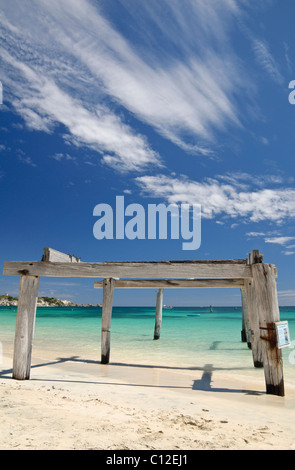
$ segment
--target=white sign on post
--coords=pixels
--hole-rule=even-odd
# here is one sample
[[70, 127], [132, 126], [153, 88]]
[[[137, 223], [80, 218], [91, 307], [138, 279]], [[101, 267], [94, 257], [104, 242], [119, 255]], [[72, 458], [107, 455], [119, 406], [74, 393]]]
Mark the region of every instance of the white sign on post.
[[279, 349], [290, 346], [291, 342], [289, 330], [288, 321], [283, 321], [279, 322], [275, 322], [276, 332], [277, 342], [277, 346]]

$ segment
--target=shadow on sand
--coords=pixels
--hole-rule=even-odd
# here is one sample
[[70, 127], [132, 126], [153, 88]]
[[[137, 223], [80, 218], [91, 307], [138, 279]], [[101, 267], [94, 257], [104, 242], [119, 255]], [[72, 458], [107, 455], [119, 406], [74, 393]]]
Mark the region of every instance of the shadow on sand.
[[[227, 371], [234, 370], [246, 370], [250, 369], [246, 367], [224, 368], [216, 367], [212, 364], [206, 364], [202, 367], [163, 366], [155, 365], [139, 364], [121, 363], [115, 362], [108, 365], [103, 365], [98, 361], [83, 359], [78, 356], [70, 356], [72, 357], [58, 358], [54, 361], [32, 365], [30, 369], [34, 369], [49, 366], [54, 366], [62, 363], [71, 362], [99, 365], [106, 368], [110, 366], [131, 368], [130, 367], [138, 368], [173, 370], [189, 370], [204, 371], [200, 380], [194, 380], [192, 386], [163, 385], [145, 384], [124, 383], [93, 381], [88, 381], [62, 378], [60, 379], [46, 379], [34, 378], [33, 381], [64, 382], [74, 382], [94, 384], [102, 384], [145, 387], [176, 389], [190, 389], [198, 391], [233, 393], [237, 393], [251, 395], [263, 395], [266, 393], [253, 390], [237, 389], [212, 387], [212, 380], [213, 372], [223, 370]], [[0, 371], [0, 377], [10, 379], [12, 379], [11, 375], [13, 371], [12, 369], [8, 369]]]

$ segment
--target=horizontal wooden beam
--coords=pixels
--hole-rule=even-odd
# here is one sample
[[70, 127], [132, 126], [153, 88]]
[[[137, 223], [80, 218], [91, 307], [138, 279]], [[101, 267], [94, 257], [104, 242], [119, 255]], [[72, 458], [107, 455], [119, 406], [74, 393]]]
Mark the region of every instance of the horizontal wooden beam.
[[66, 277], [111, 278], [164, 279], [223, 279], [252, 278], [252, 273], [251, 266], [241, 263], [221, 262], [180, 261], [138, 262], [129, 262], [77, 263], [41, 262], [28, 262], [6, 261], [4, 264], [3, 275], [27, 275], [51, 277]]
[[[208, 279], [186, 280], [173, 279], [167, 280], [160, 279], [158, 280], [148, 280], [143, 279], [139, 280], [114, 280], [114, 288], [143, 288], [158, 289], [163, 288], [167, 289], [172, 288], [232, 288], [237, 287], [239, 288], [244, 287], [244, 279]], [[95, 281], [94, 284], [94, 288], [103, 288], [103, 281]]]
[[80, 258], [77, 257], [73, 255], [63, 253], [59, 251], [55, 250], [51, 248], [44, 248], [44, 253], [42, 257], [42, 261], [57, 262], [76, 262], [76, 263], [80, 262]]

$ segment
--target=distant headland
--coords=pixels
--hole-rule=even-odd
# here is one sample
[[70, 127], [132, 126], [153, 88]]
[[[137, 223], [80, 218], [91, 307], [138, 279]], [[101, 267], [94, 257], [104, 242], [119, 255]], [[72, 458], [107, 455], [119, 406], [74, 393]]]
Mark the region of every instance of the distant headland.
[[[38, 307], [92, 307], [101, 306], [101, 304], [77, 304], [72, 302], [68, 300], [63, 300], [52, 297], [38, 297], [37, 306]], [[14, 297], [5, 293], [4, 295], [0, 295], [0, 306], [4, 306], [11, 307], [18, 305], [18, 297]]]

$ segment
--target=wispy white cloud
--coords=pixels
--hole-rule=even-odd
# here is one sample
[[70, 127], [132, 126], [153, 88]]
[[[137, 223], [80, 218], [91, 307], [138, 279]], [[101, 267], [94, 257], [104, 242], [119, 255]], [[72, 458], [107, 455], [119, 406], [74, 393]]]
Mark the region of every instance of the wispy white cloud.
[[[1, 48], [1, 55], [3, 63], [2, 72], [5, 76], [5, 82], [11, 102], [15, 109], [23, 118], [30, 129], [48, 132], [52, 132], [57, 124], [63, 124], [67, 130], [66, 139], [78, 145], [85, 145], [97, 151], [103, 161], [121, 171], [142, 169], [149, 165], [160, 166], [160, 156], [151, 149], [145, 137], [133, 130], [120, 115], [112, 111], [102, 100], [98, 89], [95, 96], [95, 87], [88, 91], [89, 81], [83, 82], [83, 72], [73, 64], [73, 69], [63, 63], [63, 56], [66, 60], [70, 60], [64, 52], [60, 60], [54, 58], [54, 68], [49, 53], [50, 42], [48, 37], [45, 47], [39, 53], [34, 50], [34, 36], [29, 43], [24, 37], [24, 31], [12, 27], [2, 16], [2, 26], [6, 27], [7, 34], [5, 38], [10, 39], [10, 43], [6, 49]], [[17, 35], [22, 47], [14, 50], [13, 45]], [[78, 86], [72, 90], [67, 84], [72, 80]], [[13, 29], [14, 36], [10, 33]]]
[[290, 290], [292, 289], [288, 290], [278, 291], [278, 296], [281, 297], [289, 297], [293, 299], [294, 299], [295, 295], [295, 290]]
[[291, 248], [295, 248], [295, 244], [289, 245], [291, 241], [295, 240], [295, 237], [289, 236], [273, 236], [273, 230], [272, 232], [272, 236], [270, 236], [263, 232], [249, 232], [245, 235], [251, 238], [254, 237], [258, 237], [263, 238], [264, 243], [272, 244], [276, 244], [281, 246], [285, 248], [281, 253], [288, 256], [295, 254], [295, 251]]
[[94, 110], [87, 109], [81, 101], [73, 97], [62, 89], [51, 79], [42, 74], [42, 68], [38, 73], [22, 62], [14, 58], [6, 52], [2, 50], [4, 60], [21, 74], [23, 78], [18, 84], [17, 96], [11, 100], [15, 108], [22, 116], [29, 128], [51, 132], [57, 122], [62, 124], [69, 130], [68, 139], [72, 139], [75, 144], [86, 145], [103, 154], [102, 159], [111, 165], [115, 165], [122, 170], [136, 170], [150, 164], [159, 165], [159, 156], [148, 145], [144, 137], [136, 133], [115, 114], [110, 111], [106, 106], [99, 106]]
[[258, 237], [263, 236], [266, 234], [263, 232], [248, 232], [247, 231], [246, 236], [253, 237]]
[[293, 67], [292, 62], [289, 55], [289, 47], [287, 43], [285, 42], [282, 44], [284, 45], [285, 57], [286, 62], [288, 71], [291, 77], [293, 73]]
[[60, 153], [56, 153], [50, 157], [59, 162], [63, 160], [68, 161], [76, 162], [77, 158], [72, 156], [67, 153], [66, 154]]
[[260, 141], [265, 145], [269, 145], [269, 141], [266, 137], [262, 136], [261, 135]]
[[33, 161], [31, 157], [26, 155], [21, 149], [18, 149], [16, 152], [19, 160], [24, 163], [28, 165], [33, 167], [37, 167], [37, 164]]
[[[137, 50], [135, 44], [130, 43], [96, 10], [92, 9], [89, 3], [84, 2], [82, 10], [78, 1], [71, 9], [70, 18], [64, 14], [68, 1], [62, 3], [55, 1], [46, 2], [46, 7], [54, 17], [55, 25], [62, 25], [54, 35], [61, 45], [76, 56], [103, 84], [104, 90], [108, 95], [169, 139], [186, 149], [207, 154], [208, 148], [183, 138], [183, 133], [206, 141], [212, 139], [212, 131], [223, 129], [229, 124], [239, 125], [239, 118], [234, 96], [244, 84], [241, 78], [241, 69], [224, 44], [228, 44], [225, 26], [237, 11], [236, 2], [226, 2], [222, 9], [217, 1], [210, 7], [205, 7], [203, 2], [187, 2], [186, 8], [180, 7], [178, 2], [160, 2], [149, 2], [149, 7], [144, 3], [143, 8], [151, 18], [156, 19], [151, 8], [155, 7], [158, 19], [157, 24], [167, 43], [173, 40], [177, 45], [173, 55], [161, 54], [161, 47], [147, 53], [145, 48]], [[96, 37], [85, 35], [86, 26], [91, 32], [95, 30]], [[214, 45], [218, 45], [217, 52], [212, 47], [212, 42], [215, 38]], [[196, 33], [199, 40], [191, 41]], [[73, 22], [75, 26], [74, 34], [72, 28]], [[128, 7], [133, 8], [129, 2]]]
[[[235, 172], [228, 172], [224, 174], [216, 176], [218, 179], [225, 182], [230, 184], [236, 187], [240, 190], [241, 189], [249, 190], [250, 188], [257, 187], [263, 188], [267, 186], [270, 187], [278, 185], [286, 184], [286, 176], [277, 172], [277, 174], [260, 174], [253, 175], [246, 172], [237, 171]], [[289, 184], [293, 182], [293, 178], [289, 176], [288, 181]]]
[[268, 243], [278, 244], [281, 245], [285, 245], [291, 241], [295, 239], [295, 237], [285, 236], [286, 237], [283, 236], [279, 237], [275, 237], [265, 238], [265, 242]]
[[269, 47], [265, 40], [257, 39], [253, 39], [253, 48], [255, 55], [257, 63], [264, 69], [270, 78], [274, 81], [279, 84], [283, 84], [284, 80], [278, 65], [273, 56], [269, 50]]
[[[202, 217], [210, 219], [220, 216], [234, 218], [252, 222], [269, 221], [280, 223], [286, 218], [295, 217], [295, 189], [292, 188], [245, 190], [244, 185], [239, 188], [235, 180], [235, 184], [226, 183], [220, 178], [207, 178], [200, 182], [191, 180], [185, 177], [173, 177], [162, 175], [155, 176], [142, 176], [136, 178], [137, 184], [141, 187], [143, 194], [153, 197], [162, 198], [170, 203], [178, 203], [201, 204], [202, 208]], [[273, 239], [269, 238], [266, 239], [269, 243], [288, 242], [295, 237], [278, 237]]]
[[[245, 94], [250, 81], [245, 69], [231, 47], [229, 37], [231, 25], [242, 12], [236, 0], [204, 2], [188, 0], [184, 6], [173, 0], [143, 2], [144, 19], [154, 27], [144, 31], [153, 31], [155, 38], [161, 37], [166, 48], [162, 49], [156, 40], [150, 42], [147, 49], [146, 39], [134, 21], [134, 30], [140, 42], [139, 46], [129, 41], [103, 15], [98, 4], [85, 0], [50, 0], [14, 0], [13, 5], [7, 4], [0, 19], [5, 35], [5, 54], [6, 78], [9, 83], [12, 104], [32, 129], [51, 132], [57, 122], [66, 127], [73, 142], [92, 147], [100, 153], [103, 162], [121, 170], [136, 170], [160, 163], [160, 157], [150, 146], [147, 140], [127, 124], [118, 112], [117, 106], [123, 107], [165, 137], [186, 151], [209, 156], [214, 155], [215, 132], [241, 126], [241, 117], [236, 97]], [[137, 18], [134, 4], [127, 2], [128, 11]], [[6, 72], [9, 65], [11, 73]], [[19, 78], [15, 83], [16, 73]]]

